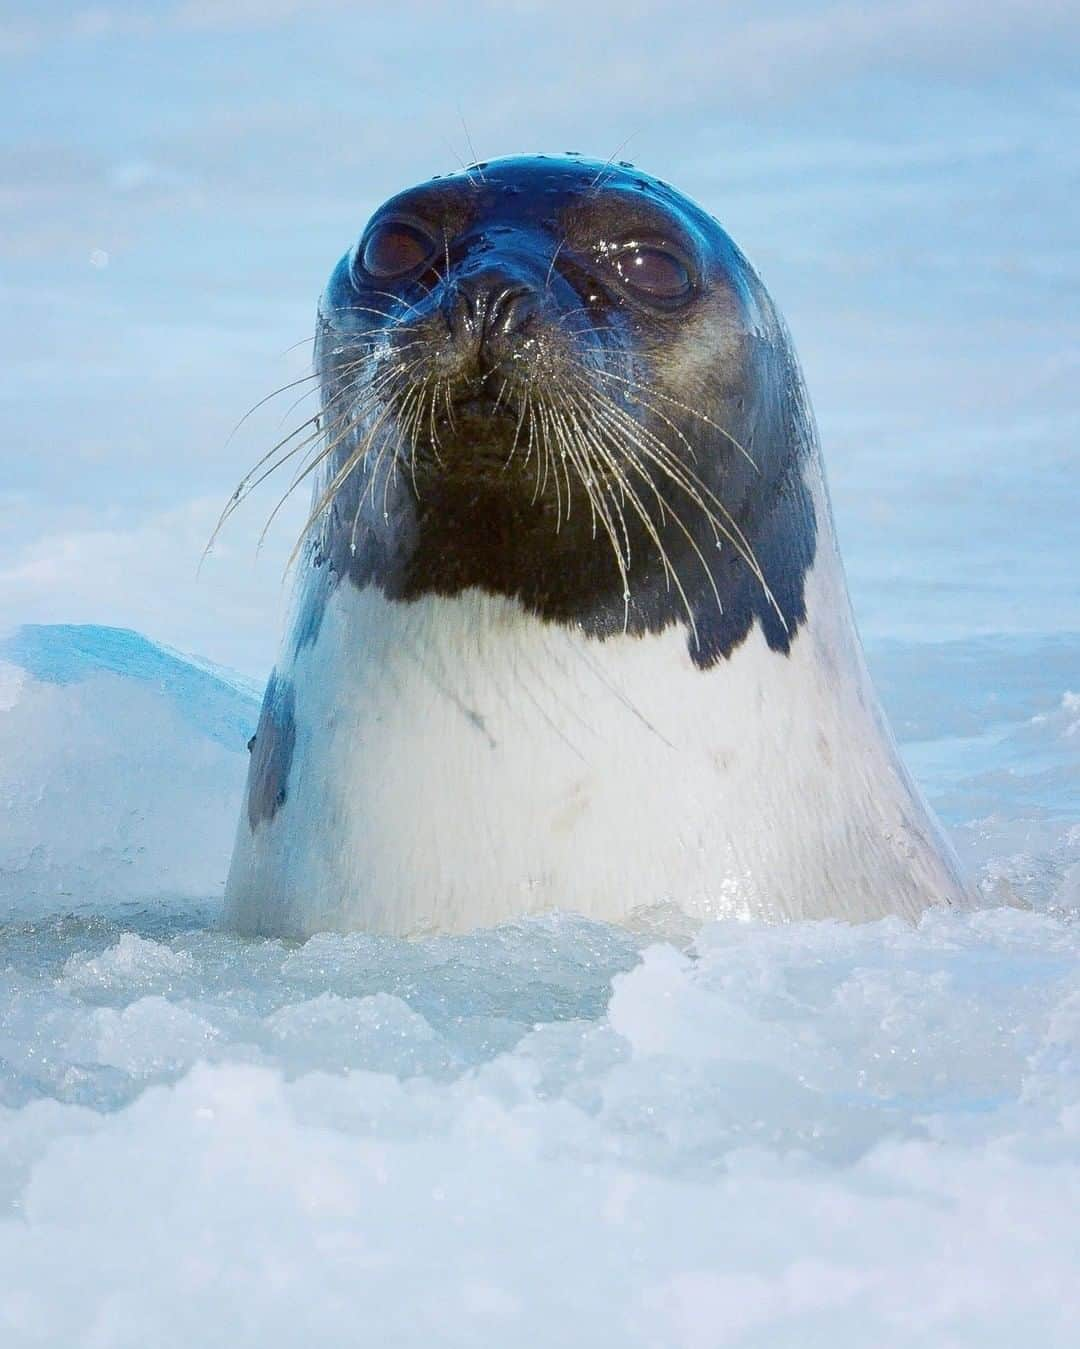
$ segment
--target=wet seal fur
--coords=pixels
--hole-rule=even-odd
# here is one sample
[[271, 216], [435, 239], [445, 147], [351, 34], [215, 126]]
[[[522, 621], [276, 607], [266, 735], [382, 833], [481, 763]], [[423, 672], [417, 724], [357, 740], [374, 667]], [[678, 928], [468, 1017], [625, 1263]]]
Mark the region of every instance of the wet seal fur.
[[700, 919], [712, 916], [873, 918], [967, 899], [955, 857], [901, 765], [865, 671], [834, 538], [814, 426], [790, 338], [759, 277], [714, 219], [679, 193], [630, 166], [542, 156], [495, 161], [409, 190], [385, 203], [335, 270], [320, 304], [315, 351], [321, 414], [270, 453], [270, 469], [303, 451], [299, 479], [313, 482], [313, 511], [300, 546], [294, 615], [263, 706], [226, 894], [229, 919], [244, 932], [302, 936], [326, 927], [401, 934], [463, 930], [558, 906], [619, 922], [660, 904]]

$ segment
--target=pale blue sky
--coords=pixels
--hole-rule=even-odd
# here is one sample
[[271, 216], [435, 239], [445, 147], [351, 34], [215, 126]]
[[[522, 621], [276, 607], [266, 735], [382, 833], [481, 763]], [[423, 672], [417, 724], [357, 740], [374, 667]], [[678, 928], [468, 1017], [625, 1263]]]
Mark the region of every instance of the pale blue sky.
[[1077, 438], [1080, 421], [1080, 8], [1061, 2], [650, 4], [369, 5], [265, 0], [119, 5], [6, 3], [0, 23], [0, 213], [3, 319], [0, 323], [0, 628], [25, 620], [117, 623], [258, 675], [276, 646], [281, 568], [303, 507], [286, 516], [256, 563], [254, 538], [275, 497], [267, 493], [237, 518], [197, 582], [194, 567], [218, 509], [291, 400], [225, 445], [232, 423], [261, 395], [304, 372], [304, 339], [324, 277], [382, 198], [470, 156], [462, 115], [478, 155], [574, 149], [604, 158], [616, 150], [686, 190], [718, 216], [762, 272], [794, 331], [816, 405], [858, 616], [870, 636], [941, 637], [976, 631], [1080, 629]]

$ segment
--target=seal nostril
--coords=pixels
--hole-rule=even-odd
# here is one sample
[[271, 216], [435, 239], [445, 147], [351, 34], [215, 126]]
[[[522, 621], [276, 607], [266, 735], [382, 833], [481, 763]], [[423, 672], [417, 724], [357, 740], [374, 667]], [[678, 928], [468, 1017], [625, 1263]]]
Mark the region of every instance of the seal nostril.
[[535, 311], [536, 293], [527, 285], [517, 284], [505, 287], [502, 292], [494, 295], [490, 301], [487, 316], [486, 329], [488, 333], [498, 332], [507, 335], [521, 329]]
[[466, 341], [483, 343], [497, 336], [508, 336], [524, 327], [536, 310], [537, 294], [532, 286], [517, 279], [509, 280], [504, 273], [490, 269], [477, 274], [457, 279], [448, 291], [443, 309], [451, 334]]
[[477, 305], [477, 297], [471, 289], [458, 282], [447, 288], [441, 308], [450, 336], [455, 339], [473, 339], [477, 336], [482, 322], [482, 314]]

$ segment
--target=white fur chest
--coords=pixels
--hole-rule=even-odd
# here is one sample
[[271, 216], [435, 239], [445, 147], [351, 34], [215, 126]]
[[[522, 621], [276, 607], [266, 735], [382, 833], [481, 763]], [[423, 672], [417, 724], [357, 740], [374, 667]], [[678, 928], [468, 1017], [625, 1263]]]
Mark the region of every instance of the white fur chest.
[[731, 915], [776, 919], [913, 915], [933, 901], [959, 901], [963, 893], [950, 853], [900, 765], [867, 681], [837, 562], [827, 540], [807, 581], [807, 621], [786, 656], [769, 650], [756, 627], [729, 659], [704, 672], [689, 659], [685, 630], [601, 641], [533, 619], [514, 601], [473, 592], [403, 604], [343, 584], [330, 599], [316, 640], [282, 670], [295, 689], [295, 743], [282, 806], [253, 829], [242, 819], [227, 894], [233, 920], [244, 930], [302, 935], [321, 929], [358, 929], [403, 935], [470, 929], [556, 906], [617, 922], [648, 906], [672, 903], [696, 918]]

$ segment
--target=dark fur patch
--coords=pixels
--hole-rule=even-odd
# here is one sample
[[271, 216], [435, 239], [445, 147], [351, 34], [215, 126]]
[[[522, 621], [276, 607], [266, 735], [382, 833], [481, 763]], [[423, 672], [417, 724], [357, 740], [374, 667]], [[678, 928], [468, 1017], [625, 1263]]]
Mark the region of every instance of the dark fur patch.
[[292, 641], [294, 655], [317, 641], [328, 600], [340, 578], [330, 560], [317, 544], [307, 552], [309, 569], [304, 579], [302, 593], [292, 626]]
[[253, 832], [261, 821], [271, 820], [287, 798], [288, 781], [295, 745], [295, 693], [291, 681], [279, 677], [275, 671], [271, 676], [265, 693], [258, 727], [251, 746], [247, 802], [248, 819]]

